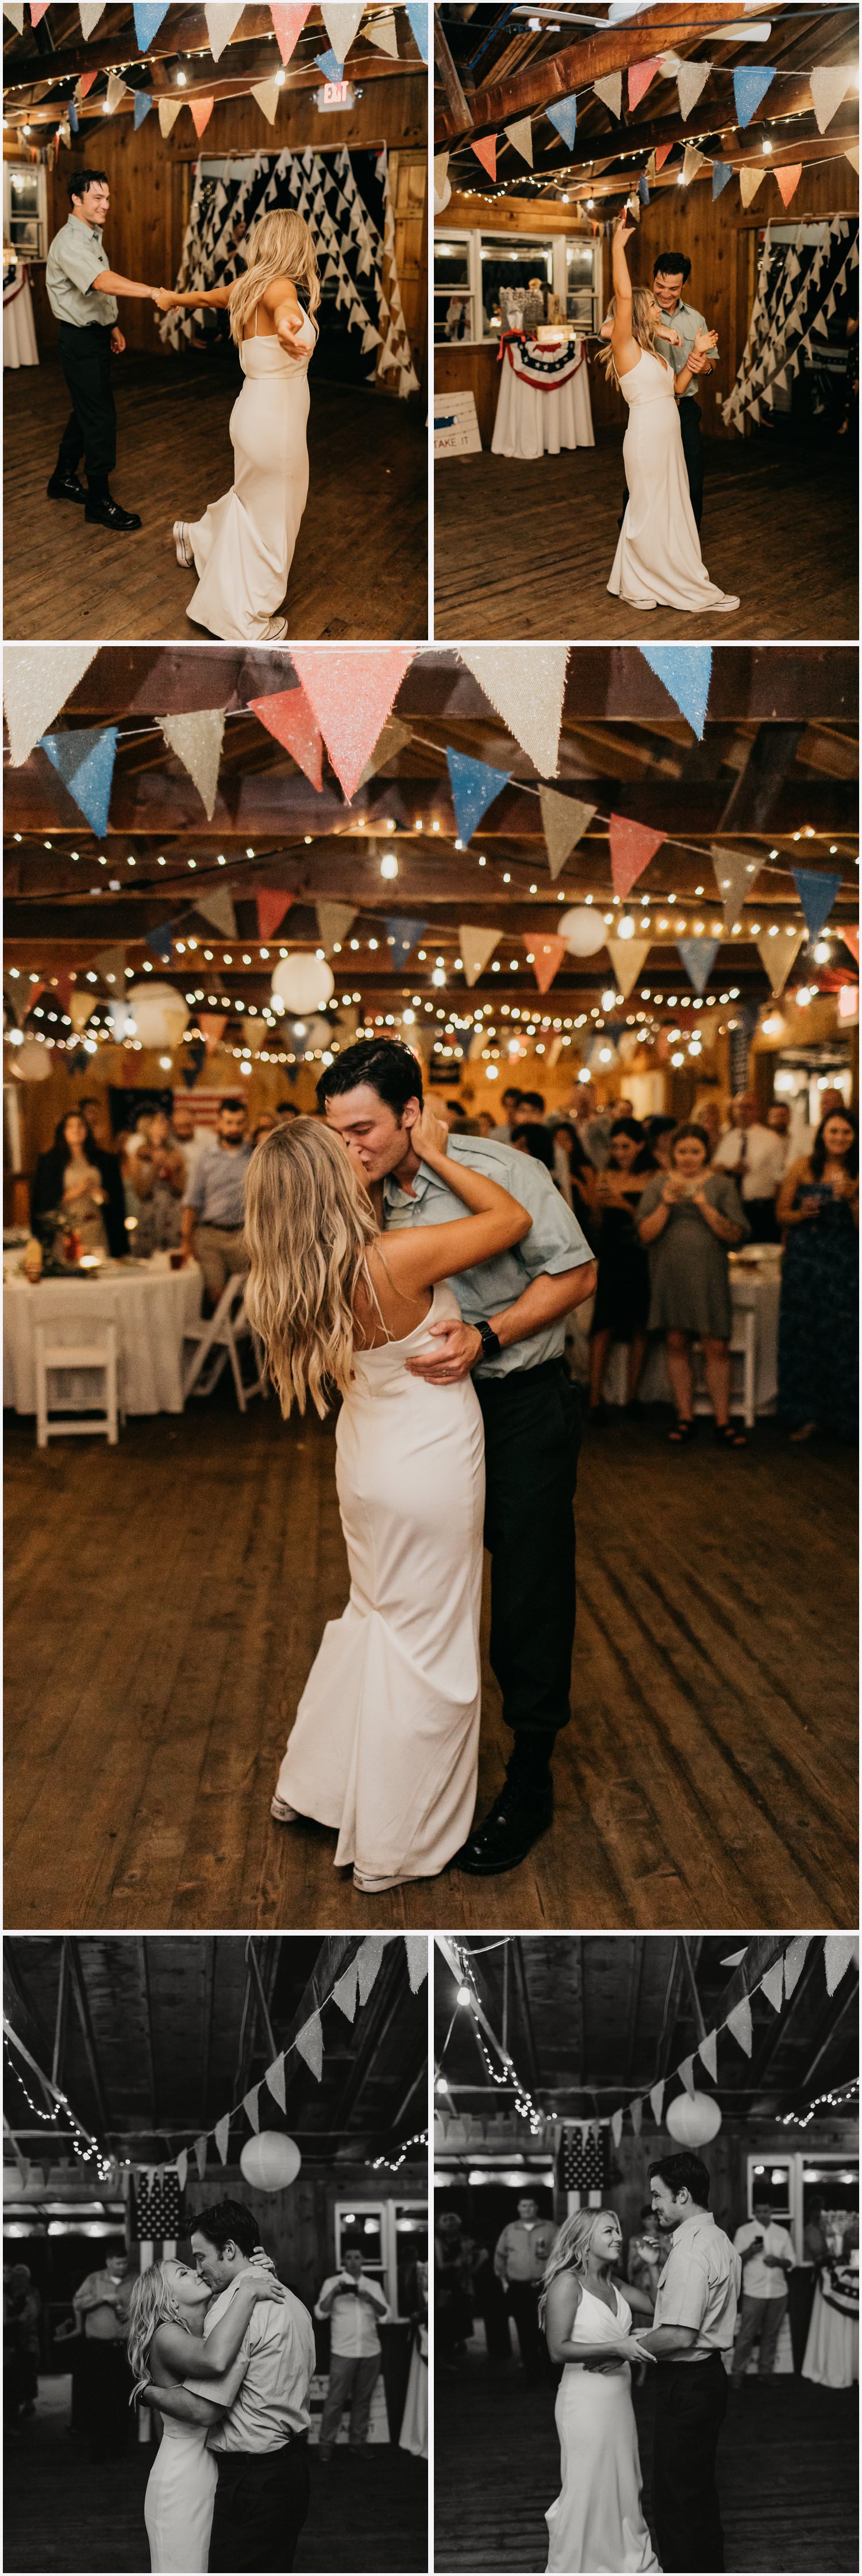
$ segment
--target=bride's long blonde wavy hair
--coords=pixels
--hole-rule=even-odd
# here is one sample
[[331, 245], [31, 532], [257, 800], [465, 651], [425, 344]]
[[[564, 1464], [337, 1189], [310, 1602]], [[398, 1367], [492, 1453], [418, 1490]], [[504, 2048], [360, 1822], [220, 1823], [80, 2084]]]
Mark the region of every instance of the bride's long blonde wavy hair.
[[130, 2298], [127, 2337], [128, 2358], [134, 2382], [133, 2399], [151, 2378], [148, 2360], [149, 2349], [158, 2324], [167, 2321], [182, 2324], [183, 2320], [177, 2298], [166, 2276], [165, 2265], [155, 2262], [135, 2281]]
[[294, 1403], [304, 1413], [308, 1393], [322, 1418], [332, 1389], [347, 1393], [353, 1361], [356, 1300], [368, 1254], [379, 1233], [372, 1204], [339, 1138], [320, 1120], [305, 1114], [263, 1136], [252, 1157], [246, 1181], [245, 1236], [252, 1260], [246, 1290], [247, 1311], [264, 1347], [268, 1367], [286, 1417]]
[[[664, 357], [662, 352], [656, 345], [656, 324], [652, 317], [655, 308], [655, 300], [651, 288], [635, 287], [632, 293], [632, 337], [639, 347], [659, 358]], [[615, 364], [611, 341], [599, 341], [596, 353], [600, 364], [604, 366], [609, 381], [619, 389], [620, 381]], [[605, 319], [612, 320], [616, 317], [617, 299], [615, 295], [610, 298]]]
[[539, 2322], [543, 2325], [547, 2295], [552, 2281], [562, 2271], [571, 2270], [581, 2282], [585, 2276], [588, 2256], [596, 2226], [609, 2213], [601, 2209], [579, 2209], [567, 2218], [556, 2235], [544, 2273], [539, 2304]]
[[278, 279], [287, 278], [305, 286], [309, 313], [313, 316], [319, 304], [321, 293], [315, 245], [307, 223], [297, 211], [276, 209], [263, 216], [250, 230], [242, 247], [242, 254], [247, 263], [245, 272], [232, 288], [228, 308], [231, 333], [237, 343], [242, 344], [248, 322], [270, 285]]

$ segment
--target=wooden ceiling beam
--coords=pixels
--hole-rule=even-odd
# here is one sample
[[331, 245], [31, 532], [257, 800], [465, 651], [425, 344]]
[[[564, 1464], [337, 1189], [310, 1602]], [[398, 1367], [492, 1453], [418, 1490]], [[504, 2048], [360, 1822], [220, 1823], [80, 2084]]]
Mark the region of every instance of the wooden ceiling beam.
[[[584, 38], [551, 58], [536, 61], [508, 80], [476, 91], [470, 96], [467, 126], [461, 125], [457, 108], [447, 104], [435, 119], [435, 143], [438, 151], [462, 133], [478, 134], [505, 124], [614, 72], [649, 58], [655, 52], [672, 49], [674, 35], [691, 36], [691, 6], [660, 5], [613, 29]], [[703, 38], [740, 18], [738, 0], [710, 0], [709, 12], [704, 12]], [[765, 14], [765, 0], [759, 0], [751, 15]]]
[[[272, 75], [272, 65], [262, 61], [241, 75], [189, 75], [181, 91], [174, 86], [156, 91], [156, 100], [168, 94], [179, 107], [187, 107], [195, 97], [212, 97], [216, 104], [248, 96], [254, 87]], [[12, 121], [25, 119], [30, 124], [56, 127], [67, 103], [63, 100], [30, 105], [24, 100], [14, 103], [6, 99]], [[424, 96], [424, 67], [420, 61], [369, 60], [361, 69], [362, 83], [391, 80], [405, 73], [421, 76]], [[283, 99], [320, 89], [324, 76], [316, 64], [310, 69], [287, 73]], [[103, 100], [89, 97], [78, 108], [79, 126], [89, 120], [100, 126], [103, 121]], [[273, 128], [268, 129], [270, 142], [262, 141], [261, 149], [283, 150], [288, 139], [282, 127], [280, 134]], [[130, 92], [112, 112], [113, 116], [132, 117], [136, 92]], [[207, 148], [195, 139], [193, 154], [196, 158], [203, 147], [217, 151], [214, 142]]]
[[[777, 96], [774, 116], [767, 115], [742, 129], [733, 113], [721, 115], [713, 82], [708, 83], [687, 122], [678, 113], [658, 117], [630, 118], [621, 123], [617, 151], [610, 147], [610, 159], [618, 159], [622, 154], [647, 153], [666, 144], [671, 145], [722, 138], [721, 158], [733, 158], [734, 151], [747, 150], [752, 143], [761, 144], [764, 133], [772, 134], [783, 117], [807, 115], [813, 119], [809, 81], [805, 78]], [[591, 164], [609, 152], [608, 137], [603, 133], [597, 136], [579, 125], [571, 152], [556, 142], [551, 148], [562, 152], [562, 164], [568, 170]], [[737, 135], [745, 138], [737, 144]]]
[[[759, 151], [732, 149], [716, 157], [729, 160], [735, 170], [761, 166], [766, 176], [770, 169], [801, 163], [804, 169], [844, 158], [847, 144], [858, 138], [858, 114], [851, 114], [834, 125], [827, 136], [812, 136], [805, 140], [776, 143], [768, 156]], [[588, 193], [595, 199], [624, 194], [630, 184], [628, 175], [609, 173], [600, 178], [569, 181], [569, 193], [579, 201]], [[649, 183], [651, 195], [679, 186], [678, 168], [665, 168]], [[699, 172], [689, 186], [705, 185], [706, 173]], [[800, 210], [794, 210], [787, 220], [804, 219]], [[765, 222], [765, 216], [762, 208], [754, 221]], [[783, 209], [771, 219], [785, 221]]]
[[[8, 101], [10, 83], [14, 86], [60, 79], [142, 63], [152, 59], [169, 59], [201, 49], [210, 52], [208, 29], [203, 8], [172, 8], [144, 51], [138, 47], [131, 11], [128, 24], [111, 34], [98, 33], [87, 43], [61, 47], [50, 55], [40, 52], [18, 59], [11, 41], [4, 48]], [[241, 28], [232, 41], [235, 45], [274, 35], [269, 6], [245, 4]], [[323, 23], [318, 5], [310, 10], [310, 21]], [[281, 57], [276, 44], [273, 62], [280, 65]]]

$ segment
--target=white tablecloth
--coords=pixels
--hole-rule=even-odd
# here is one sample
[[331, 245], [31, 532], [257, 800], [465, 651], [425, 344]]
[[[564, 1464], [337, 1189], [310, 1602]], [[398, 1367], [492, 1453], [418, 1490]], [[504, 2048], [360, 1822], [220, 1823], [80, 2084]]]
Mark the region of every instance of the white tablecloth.
[[859, 2317], [839, 2312], [824, 2295], [818, 2280], [815, 2290], [810, 2324], [801, 2376], [817, 2384], [834, 2389], [850, 2387], [859, 2380]]
[[[196, 1263], [172, 1273], [164, 1255], [155, 1255], [152, 1263], [135, 1269], [105, 1263], [96, 1280], [49, 1281], [43, 1287], [61, 1293], [77, 1331], [96, 1301], [113, 1305], [117, 1329], [120, 1409], [132, 1416], [182, 1412], [183, 1334], [199, 1321], [204, 1280]], [[36, 1414], [34, 1327], [39, 1320], [44, 1289], [7, 1270], [4, 1282], [4, 1404], [19, 1414]], [[93, 1378], [72, 1369], [55, 1382], [64, 1399], [85, 1406], [93, 1401]]]
[[39, 360], [31, 293], [26, 271], [22, 267], [8, 287], [4, 287], [3, 310], [3, 367], [16, 369], [22, 366], [38, 366]]
[[588, 368], [585, 352], [576, 371], [559, 388], [548, 385], [540, 388], [526, 383], [517, 371], [522, 361], [516, 347], [513, 364], [505, 351], [501, 363], [501, 379], [492, 445], [492, 453], [522, 460], [533, 460], [545, 453], [558, 455], [563, 448], [594, 447]]
[[[759, 1267], [730, 1263], [731, 1302], [734, 1318], [752, 1310], [755, 1316], [755, 1398], [757, 1414], [774, 1413], [778, 1388], [777, 1356], [780, 1289], [780, 1261], [772, 1260]], [[639, 1389], [640, 1399], [645, 1402], [672, 1402], [663, 1339], [651, 1342]], [[614, 1344], [610, 1350], [603, 1391], [605, 1403], [623, 1405], [627, 1398], [627, 1353], [624, 1345]]]

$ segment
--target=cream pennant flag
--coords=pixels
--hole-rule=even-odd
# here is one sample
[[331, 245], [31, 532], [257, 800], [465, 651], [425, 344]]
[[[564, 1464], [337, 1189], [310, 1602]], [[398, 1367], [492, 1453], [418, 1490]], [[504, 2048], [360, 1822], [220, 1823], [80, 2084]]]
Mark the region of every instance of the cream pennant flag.
[[743, 205], [747, 208], [752, 202], [766, 174], [766, 164], [762, 166], [744, 166], [739, 170], [740, 189]]
[[713, 2082], [717, 2082], [717, 2032], [713, 2031], [704, 2036], [699, 2045], [698, 2053], [705, 2068]]
[[695, 2087], [693, 2069], [693, 2054], [688, 2056], [682, 2061], [677, 2070], [680, 2078], [686, 2090], [691, 2097], [694, 2093]]
[[723, 911], [723, 924], [725, 933], [730, 933], [737, 921], [741, 921], [744, 895], [753, 892], [763, 862], [723, 848], [717, 845], [711, 845], [711, 857], [717, 888]]
[[570, 798], [544, 785], [539, 786], [539, 802], [551, 879], [556, 880], [569, 856], [586, 831], [597, 810], [596, 806], [575, 798]]
[[252, 2129], [256, 2134], [259, 2130], [260, 2124], [258, 2102], [259, 2086], [255, 2085], [243, 2098], [243, 2107]]
[[365, 1938], [357, 1958], [357, 1967], [360, 2004], [364, 2006], [375, 1982], [382, 1959], [384, 1944], [381, 1936], [373, 1935]]
[[234, 939], [236, 935], [236, 917], [232, 897], [226, 892], [201, 894], [195, 893], [194, 900], [196, 910], [226, 937]]
[[860, 170], [860, 150], [858, 145], [845, 147], [844, 156], [850, 164], [858, 177]]
[[184, 2193], [188, 2174], [188, 2154], [187, 2150], [181, 2150], [176, 2159], [176, 2171], [179, 2185], [180, 2193]]
[[40, 737], [47, 732], [91, 663], [98, 648], [88, 644], [55, 644], [49, 650], [27, 644], [6, 644], [3, 656], [3, 697], [9, 736], [10, 766], [23, 766]]
[[396, 22], [394, 15], [385, 15], [368, 22], [362, 32], [369, 43], [380, 48], [393, 59], [398, 59], [398, 48]]
[[475, 984], [497, 945], [502, 934], [501, 928], [493, 929], [461, 924], [459, 928], [459, 943], [467, 985], [472, 988]]
[[342, 1974], [333, 1990], [332, 1999], [352, 2024], [355, 2017], [357, 2005], [357, 1959], [355, 1958]]
[[851, 86], [858, 76], [856, 66], [833, 66], [816, 68], [810, 73], [809, 80], [812, 103], [819, 131], [823, 135]]
[[705, 156], [694, 143], [687, 143], [685, 147], [682, 169], [682, 181], [684, 185], [689, 185], [706, 165]]
[[611, 2115], [610, 2125], [614, 2146], [618, 2148], [621, 2142], [623, 2122], [623, 2112], [620, 2108]]
[[347, 904], [317, 900], [315, 907], [321, 942], [327, 955], [337, 942], [342, 942], [347, 935], [356, 916], [355, 907]]
[[617, 987], [623, 999], [627, 999], [644, 966], [652, 944], [651, 940], [623, 940], [608, 936], [605, 944], [611, 959]]
[[323, 2046], [321, 2017], [319, 2012], [315, 2012], [296, 2036], [295, 2046], [317, 2080], [321, 2081], [323, 2062]]
[[179, 115], [183, 104], [182, 100], [160, 97], [158, 101], [158, 110], [160, 130], [162, 139], [168, 138]]
[[106, 0], [79, 0], [79, 13], [82, 35], [85, 41], [88, 41], [103, 14]]
[[661, 2126], [662, 2120], [665, 2085], [664, 2079], [660, 2079], [649, 2091], [649, 2098], [656, 2126]]
[[103, 981], [119, 984], [123, 981], [126, 956], [125, 946], [116, 946], [97, 953], [93, 958], [93, 965]]
[[216, 801], [225, 716], [221, 708], [165, 717], [159, 721], [166, 743], [189, 773], [200, 796], [208, 819], [212, 819]]
[[228, 2156], [231, 2114], [226, 2114], [216, 2123], [213, 2133], [218, 2153], [222, 2164], [226, 2164]]
[[856, 1935], [828, 1934], [824, 1942], [824, 1960], [827, 1990], [831, 1998], [850, 1965], [858, 1958], [858, 1939]]
[[633, 2131], [636, 2137], [641, 2133], [643, 2114], [643, 2100], [639, 2097], [630, 2103], [629, 2107]]
[[513, 148], [532, 170], [533, 167], [533, 141], [532, 118], [528, 115], [504, 127], [504, 131]]
[[363, 14], [364, 0], [321, 0], [321, 13], [331, 47], [338, 61], [343, 64], [356, 35]]
[[761, 1989], [776, 2011], [780, 2011], [783, 1997], [783, 1957], [779, 1957], [764, 1974], [761, 1980]]
[[458, 647], [461, 658], [494, 708], [541, 775], [557, 775], [568, 650], [568, 644], [535, 645], [506, 644]]
[[198, 2174], [201, 2181], [205, 2181], [208, 2159], [208, 2139], [206, 2133], [202, 2133], [194, 2141], [193, 2148]]
[[264, 2081], [273, 2098], [282, 2112], [286, 2113], [285, 2058], [281, 2052], [266, 2071]]
[[616, 120], [620, 120], [622, 99], [622, 71], [615, 71], [595, 81], [593, 85], [594, 93], [608, 109], [611, 114]]
[[24, 0], [5, 0], [3, 15], [13, 26], [19, 35], [23, 35], [24, 29]]
[[108, 113], [114, 113], [118, 109], [129, 90], [129, 84], [118, 74], [111, 72], [108, 77], [106, 100]]
[[784, 1954], [784, 1978], [785, 1998], [789, 2000], [800, 1977], [812, 1936], [797, 1935], [791, 1940]]
[[274, 79], [253, 85], [250, 93], [271, 126], [275, 123], [279, 100], [283, 93], [280, 84]]
[[708, 62], [680, 61], [677, 73], [677, 83], [680, 111], [683, 121], [687, 121], [712, 71], [712, 64]]
[[775, 1000], [782, 993], [795, 960], [807, 937], [806, 929], [788, 931], [782, 928], [774, 937], [767, 931], [759, 933], [755, 942], [770, 983], [772, 995]]
[[405, 1943], [409, 1982], [413, 1993], [417, 1992], [426, 1978], [428, 1971], [428, 1942], [425, 1935], [405, 1935]]
[[206, 21], [210, 51], [214, 61], [218, 61], [230, 41], [243, 12], [244, 0], [239, 0], [239, 5], [230, 4], [230, 0], [211, 0], [211, 5], [204, 5], [204, 16]]
[[749, 1996], [744, 1996], [727, 2017], [726, 2026], [746, 2054], [750, 2057], [752, 2052], [752, 2041], [753, 2037], [751, 2007]]

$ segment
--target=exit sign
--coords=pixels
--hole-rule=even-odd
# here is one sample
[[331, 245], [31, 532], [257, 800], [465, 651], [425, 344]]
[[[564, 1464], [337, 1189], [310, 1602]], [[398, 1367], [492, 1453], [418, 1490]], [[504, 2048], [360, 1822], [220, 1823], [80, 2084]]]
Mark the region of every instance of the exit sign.
[[348, 110], [354, 103], [356, 94], [352, 83], [345, 79], [340, 81], [327, 81], [315, 95], [315, 102], [319, 112]]

